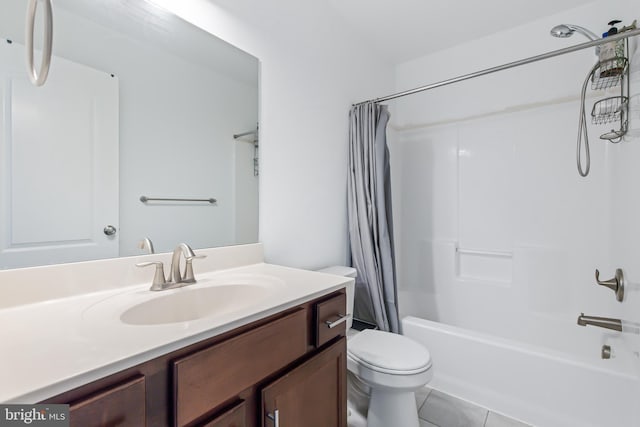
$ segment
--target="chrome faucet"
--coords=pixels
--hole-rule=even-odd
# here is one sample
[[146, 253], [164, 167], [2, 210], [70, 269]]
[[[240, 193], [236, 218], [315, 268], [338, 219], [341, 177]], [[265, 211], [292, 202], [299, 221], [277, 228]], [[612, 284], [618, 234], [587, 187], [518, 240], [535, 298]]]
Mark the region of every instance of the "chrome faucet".
[[[190, 246], [185, 243], [180, 243], [174, 250], [173, 252], [170, 271], [170, 281], [176, 283], [195, 283], [195, 279], [193, 276], [193, 272], [191, 264], [192, 260], [197, 257]], [[185, 275], [183, 276], [180, 269], [180, 260], [182, 254], [185, 259]]]
[[[193, 259], [205, 258], [207, 255], [196, 255], [187, 243], [181, 243], [173, 251], [169, 277], [167, 282], [164, 272], [164, 264], [160, 261], [145, 262], [136, 264], [139, 267], [144, 267], [154, 265], [156, 269], [150, 291], [157, 291], [171, 289], [188, 285], [196, 282], [193, 271], [192, 263]], [[185, 259], [185, 270], [184, 274], [181, 273], [180, 266], [181, 254]]]
[[591, 316], [585, 316], [583, 312], [577, 319], [577, 324], [581, 326], [585, 326], [590, 325], [622, 332], [622, 321], [619, 319]]

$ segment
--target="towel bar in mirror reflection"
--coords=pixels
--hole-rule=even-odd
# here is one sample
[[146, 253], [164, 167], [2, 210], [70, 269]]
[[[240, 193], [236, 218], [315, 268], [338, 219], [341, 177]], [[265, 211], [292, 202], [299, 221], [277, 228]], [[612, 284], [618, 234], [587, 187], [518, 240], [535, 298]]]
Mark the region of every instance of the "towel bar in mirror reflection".
[[214, 198], [156, 198], [148, 197], [143, 195], [138, 199], [143, 203], [152, 202], [154, 201], [169, 202], [173, 201], [178, 202], [204, 202], [214, 204], [218, 201]]

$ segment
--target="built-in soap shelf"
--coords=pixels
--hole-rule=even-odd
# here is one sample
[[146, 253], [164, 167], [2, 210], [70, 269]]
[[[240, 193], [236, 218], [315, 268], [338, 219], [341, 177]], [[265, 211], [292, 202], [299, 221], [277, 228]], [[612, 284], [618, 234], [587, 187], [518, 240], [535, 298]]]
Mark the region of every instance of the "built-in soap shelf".
[[477, 281], [502, 285], [511, 284], [513, 273], [513, 251], [466, 247], [458, 244], [455, 247], [455, 256], [456, 276], [460, 279], [466, 281]]

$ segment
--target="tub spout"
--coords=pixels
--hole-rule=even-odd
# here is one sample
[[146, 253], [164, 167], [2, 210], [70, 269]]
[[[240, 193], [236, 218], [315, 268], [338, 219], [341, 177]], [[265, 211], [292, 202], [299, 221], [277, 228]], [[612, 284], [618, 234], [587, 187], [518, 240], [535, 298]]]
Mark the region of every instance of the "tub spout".
[[591, 316], [585, 316], [583, 312], [577, 319], [577, 324], [581, 326], [585, 326], [590, 325], [622, 332], [622, 321], [619, 319]]

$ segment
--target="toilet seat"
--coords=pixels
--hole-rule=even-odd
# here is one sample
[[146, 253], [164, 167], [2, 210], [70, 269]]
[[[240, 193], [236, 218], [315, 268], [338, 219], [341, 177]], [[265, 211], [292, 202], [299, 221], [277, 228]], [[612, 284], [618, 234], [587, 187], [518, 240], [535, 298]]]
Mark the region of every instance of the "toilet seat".
[[377, 330], [364, 330], [350, 339], [347, 348], [347, 355], [362, 366], [379, 373], [393, 375], [416, 375], [431, 369], [431, 358], [427, 349], [418, 343], [404, 336]]

